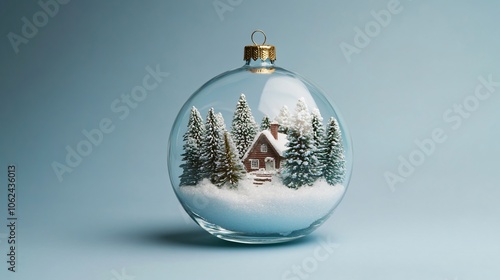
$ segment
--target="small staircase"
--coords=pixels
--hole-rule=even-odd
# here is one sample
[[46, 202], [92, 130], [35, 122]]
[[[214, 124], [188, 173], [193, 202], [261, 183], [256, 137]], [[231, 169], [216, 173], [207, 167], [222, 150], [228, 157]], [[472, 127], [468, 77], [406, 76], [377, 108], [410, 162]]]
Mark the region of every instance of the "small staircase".
[[253, 184], [256, 185], [262, 185], [266, 182], [271, 182], [272, 180], [272, 174], [260, 173], [256, 173], [255, 176]]

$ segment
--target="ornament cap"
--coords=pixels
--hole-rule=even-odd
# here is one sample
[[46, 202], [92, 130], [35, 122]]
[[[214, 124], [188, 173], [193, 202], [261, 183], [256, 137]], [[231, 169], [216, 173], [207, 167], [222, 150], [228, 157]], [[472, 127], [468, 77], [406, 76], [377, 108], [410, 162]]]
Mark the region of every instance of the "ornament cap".
[[[254, 61], [258, 59], [265, 60], [269, 59], [273, 63], [276, 59], [276, 55], [275, 46], [271, 45], [265, 45], [267, 39], [266, 35], [263, 31], [258, 29], [254, 31], [251, 35], [252, 45], [245, 46], [244, 51], [244, 60], [249, 62], [252, 58]], [[254, 39], [255, 33], [260, 33], [264, 35], [264, 40], [262, 44], [257, 44]]]

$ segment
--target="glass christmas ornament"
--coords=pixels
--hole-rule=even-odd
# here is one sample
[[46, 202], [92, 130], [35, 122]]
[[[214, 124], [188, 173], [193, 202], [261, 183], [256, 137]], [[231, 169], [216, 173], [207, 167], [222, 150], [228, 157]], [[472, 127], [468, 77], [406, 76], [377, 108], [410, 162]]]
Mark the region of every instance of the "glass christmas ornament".
[[[244, 243], [274, 243], [288, 241], [305, 236], [320, 226], [332, 213], [343, 197], [350, 179], [352, 163], [352, 154], [350, 138], [339, 112], [322, 91], [306, 79], [295, 73], [275, 66], [276, 55], [275, 46], [265, 44], [266, 38], [262, 31], [256, 29], [251, 36], [253, 44], [244, 48], [245, 63], [242, 67], [220, 74], [206, 83], [191, 96], [181, 109], [174, 123], [169, 140], [168, 168], [173, 189], [186, 212], [204, 229], [216, 237], [226, 240]], [[265, 39], [261, 45], [254, 42], [255, 33], [262, 33]]]

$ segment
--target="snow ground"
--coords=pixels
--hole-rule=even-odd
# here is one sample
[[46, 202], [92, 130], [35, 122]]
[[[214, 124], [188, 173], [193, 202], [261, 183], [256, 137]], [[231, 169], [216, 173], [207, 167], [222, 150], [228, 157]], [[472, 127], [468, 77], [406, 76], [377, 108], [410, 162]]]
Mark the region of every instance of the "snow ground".
[[332, 186], [322, 179], [318, 180], [313, 186], [305, 186], [295, 190], [287, 187], [280, 183], [278, 178], [273, 178], [273, 181], [260, 186], [254, 185], [251, 177], [241, 181], [237, 189], [219, 188], [212, 184], [206, 179], [195, 186], [180, 186], [178, 193], [183, 202], [189, 206], [192, 210], [209, 222], [229, 230], [250, 233], [279, 233], [285, 235], [293, 231], [308, 228], [311, 224], [329, 214], [341, 199], [345, 190], [344, 186], [339, 184]]

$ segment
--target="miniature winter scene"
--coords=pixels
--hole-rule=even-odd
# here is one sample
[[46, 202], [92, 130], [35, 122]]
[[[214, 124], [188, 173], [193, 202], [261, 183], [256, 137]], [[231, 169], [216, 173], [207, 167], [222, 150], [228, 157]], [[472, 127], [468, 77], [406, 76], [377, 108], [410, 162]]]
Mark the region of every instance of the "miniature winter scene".
[[221, 113], [210, 107], [204, 120], [196, 107], [191, 108], [187, 129], [183, 136], [183, 148], [180, 180], [178, 194], [185, 207], [189, 208], [195, 215], [210, 223], [231, 231], [261, 234], [276, 233], [286, 236], [294, 231], [307, 228], [324, 218], [336, 207], [343, 195], [345, 188], [343, 184], [346, 173], [346, 165], [341, 131], [337, 120], [332, 116], [324, 121], [318, 108], [309, 109], [304, 98], [299, 98], [294, 109], [290, 112], [287, 106], [282, 106], [277, 116], [264, 116], [260, 124], [256, 122], [244, 94], [241, 94], [236, 104], [232, 121], [228, 127]]

